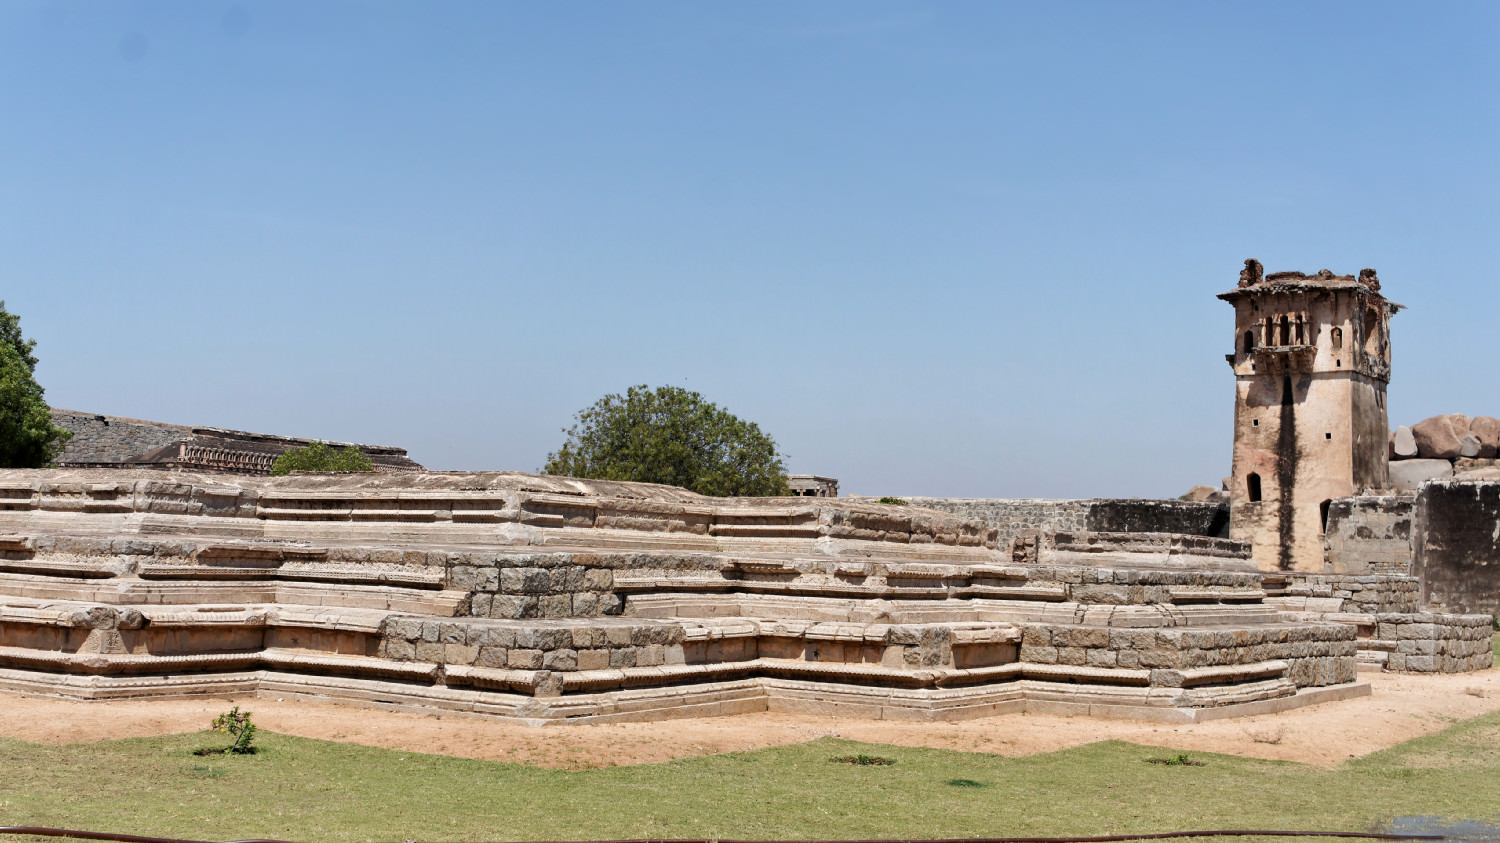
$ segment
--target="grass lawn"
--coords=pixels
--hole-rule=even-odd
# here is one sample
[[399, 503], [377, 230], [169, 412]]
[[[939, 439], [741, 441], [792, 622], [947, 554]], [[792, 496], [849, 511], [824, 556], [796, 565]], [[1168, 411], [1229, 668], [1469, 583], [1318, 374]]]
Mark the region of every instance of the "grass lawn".
[[[1188, 757], [1202, 766], [1149, 763], [1178, 757], [1179, 752], [1112, 741], [1018, 760], [985, 754], [876, 745], [829, 739], [799, 745], [656, 764], [572, 772], [410, 753], [261, 733], [259, 755], [197, 757], [192, 750], [227, 742], [214, 732], [53, 747], [0, 738], [0, 825], [36, 825], [212, 840], [260, 837], [300, 841], [573, 840], [658, 837], [817, 838], [1087, 835], [1214, 828], [1368, 830], [1396, 815], [1436, 815], [1494, 821], [1500, 814], [1500, 717], [1499, 712], [1331, 769], [1197, 753]], [[893, 760], [890, 765], [859, 765], [830, 759], [863, 754]]]

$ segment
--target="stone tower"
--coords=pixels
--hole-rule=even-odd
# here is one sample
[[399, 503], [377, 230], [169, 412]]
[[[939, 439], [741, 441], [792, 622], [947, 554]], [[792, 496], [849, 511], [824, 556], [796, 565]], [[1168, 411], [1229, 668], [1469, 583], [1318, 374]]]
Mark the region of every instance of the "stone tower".
[[1264, 275], [1260, 262], [1247, 259], [1237, 288], [1217, 296], [1235, 307], [1235, 352], [1226, 356], [1236, 375], [1235, 431], [1230, 486], [1230, 537], [1252, 542], [1254, 563], [1263, 570], [1324, 570], [1323, 534], [1330, 500], [1388, 486], [1386, 393], [1390, 372], [1389, 321], [1400, 306], [1383, 298], [1375, 271], [1365, 268], [1358, 277], [1286, 272]]

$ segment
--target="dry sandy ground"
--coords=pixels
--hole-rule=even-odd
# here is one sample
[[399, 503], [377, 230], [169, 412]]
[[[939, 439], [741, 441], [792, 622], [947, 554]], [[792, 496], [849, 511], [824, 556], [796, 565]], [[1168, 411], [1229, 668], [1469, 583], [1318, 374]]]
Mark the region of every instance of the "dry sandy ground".
[[827, 735], [876, 743], [947, 748], [1015, 756], [1051, 751], [1100, 740], [1116, 739], [1186, 751], [1205, 751], [1330, 766], [1500, 708], [1500, 667], [1483, 672], [1448, 676], [1360, 674], [1374, 688], [1371, 696], [1301, 708], [1280, 714], [1180, 725], [1032, 714], [1009, 715], [954, 723], [911, 723], [772, 713], [648, 723], [527, 727], [467, 715], [406, 713], [249, 697], [154, 701], [78, 702], [0, 694], [0, 736], [54, 744], [202, 730], [218, 714], [237, 704], [251, 711], [260, 727], [281, 733], [420, 752], [571, 768], [646, 762], [800, 742]]

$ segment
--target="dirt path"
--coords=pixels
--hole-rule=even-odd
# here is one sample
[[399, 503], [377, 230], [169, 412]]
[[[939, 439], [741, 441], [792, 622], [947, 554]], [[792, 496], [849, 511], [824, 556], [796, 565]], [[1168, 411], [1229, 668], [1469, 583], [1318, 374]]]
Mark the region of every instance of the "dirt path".
[[54, 744], [202, 730], [215, 715], [237, 704], [253, 712], [257, 724], [274, 732], [413, 751], [568, 768], [631, 764], [800, 742], [827, 735], [878, 743], [981, 751], [1014, 756], [1050, 751], [1100, 740], [1117, 739], [1187, 751], [1204, 751], [1330, 765], [1439, 730], [1455, 722], [1500, 709], [1500, 668], [1477, 673], [1443, 676], [1360, 674], [1374, 688], [1371, 696], [1303, 708], [1279, 714], [1184, 725], [1031, 714], [1002, 716], [954, 723], [908, 723], [772, 713], [647, 723], [526, 727], [472, 716], [405, 713], [246, 697], [157, 701], [79, 702], [0, 694], [0, 736]]

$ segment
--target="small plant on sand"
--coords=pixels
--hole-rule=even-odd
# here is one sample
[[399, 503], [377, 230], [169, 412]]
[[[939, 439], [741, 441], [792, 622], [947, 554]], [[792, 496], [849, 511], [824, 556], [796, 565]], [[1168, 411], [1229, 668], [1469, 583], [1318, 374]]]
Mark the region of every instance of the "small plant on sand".
[[238, 706], [220, 715], [212, 722], [211, 727], [216, 731], [231, 736], [231, 746], [219, 751], [227, 754], [254, 754], [257, 750], [253, 743], [257, 728], [251, 720], [251, 712], [241, 712]]
[[908, 505], [908, 501], [895, 497], [885, 496], [878, 499], [876, 502], [881, 504], [903, 506]]

